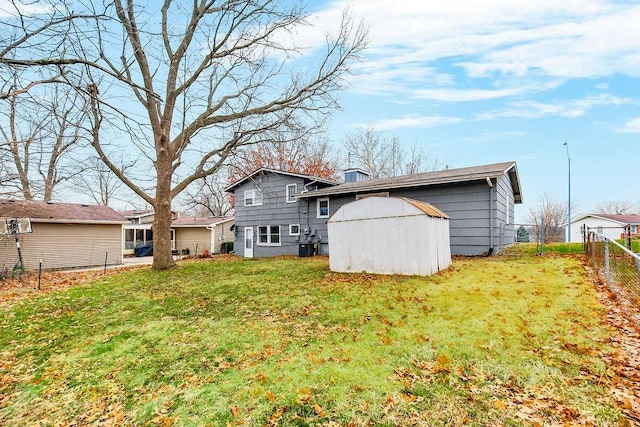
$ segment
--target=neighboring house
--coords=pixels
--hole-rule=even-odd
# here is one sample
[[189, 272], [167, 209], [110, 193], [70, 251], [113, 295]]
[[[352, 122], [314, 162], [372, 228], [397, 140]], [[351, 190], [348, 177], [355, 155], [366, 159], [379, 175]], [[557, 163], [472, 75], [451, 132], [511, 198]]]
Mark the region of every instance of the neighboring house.
[[[40, 260], [44, 269], [74, 268], [118, 264], [122, 264], [122, 227], [127, 221], [122, 215], [109, 207], [105, 206], [65, 203], [49, 203], [19, 200], [0, 200], [0, 216], [3, 227], [7, 218], [30, 218], [32, 233], [18, 234], [24, 266], [29, 270], [38, 269]], [[13, 268], [18, 262], [18, 255], [14, 236], [4, 235], [0, 242], [0, 268]]]
[[640, 236], [640, 214], [631, 214], [623, 215], [595, 213], [583, 215], [575, 219], [571, 223], [571, 231], [570, 242], [583, 242], [583, 233], [586, 228], [591, 231], [595, 231], [613, 239], [619, 239], [624, 238], [624, 227], [630, 225], [630, 232], [632, 237]]
[[[172, 211], [171, 240], [171, 249], [178, 254], [202, 255], [205, 250], [210, 254], [219, 253], [223, 242], [233, 241], [233, 233], [230, 229], [233, 225], [233, 217], [183, 217], [178, 212]], [[138, 254], [151, 254], [153, 245], [153, 234], [152, 225], [154, 218], [154, 210], [133, 210], [121, 212], [128, 222], [123, 228], [123, 253], [127, 256], [134, 255], [138, 247]], [[140, 247], [148, 250], [140, 251]]]
[[[155, 215], [153, 210], [129, 210], [119, 212], [127, 219], [127, 223], [123, 228], [122, 232], [123, 246], [123, 254], [126, 256], [134, 255], [136, 247], [145, 246], [152, 248], [153, 242], [153, 238], [152, 225]], [[172, 240], [172, 249], [175, 241], [175, 237], [172, 231], [171, 242]], [[176, 219], [177, 213], [172, 211], [172, 217]]]
[[204, 254], [205, 251], [210, 254], [216, 254], [221, 252], [221, 247], [224, 242], [234, 242], [234, 217], [181, 217], [174, 220], [171, 225], [175, 239], [175, 243], [174, 248], [181, 254], [199, 255]]
[[496, 253], [515, 242], [514, 217], [514, 204], [522, 203], [521, 188], [515, 161], [495, 164], [371, 180], [361, 180], [362, 171], [348, 171], [356, 176], [346, 176], [345, 183], [338, 184], [308, 176], [267, 169], [261, 169], [229, 186], [226, 191], [235, 192], [236, 238], [235, 252], [239, 255], [257, 257], [299, 253], [299, 245], [309, 243], [316, 244], [318, 253], [328, 254], [330, 249], [327, 230], [327, 221], [342, 205], [368, 196], [406, 197], [431, 204], [449, 216], [451, 249], [451, 255], [479, 255]]

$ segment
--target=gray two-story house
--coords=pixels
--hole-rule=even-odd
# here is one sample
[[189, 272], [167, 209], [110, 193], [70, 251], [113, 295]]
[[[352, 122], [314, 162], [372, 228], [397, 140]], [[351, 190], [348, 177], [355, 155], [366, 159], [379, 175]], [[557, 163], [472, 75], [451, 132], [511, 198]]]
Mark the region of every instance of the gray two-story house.
[[319, 254], [328, 254], [330, 250], [326, 220], [344, 204], [369, 196], [405, 197], [429, 203], [447, 214], [450, 218], [451, 255], [485, 255], [497, 253], [515, 242], [514, 204], [523, 203], [516, 162], [507, 162], [496, 164], [454, 169], [381, 179], [368, 179], [364, 171], [354, 170], [348, 172], [344, 183], [340, 184], [314, 177], [263, 168], [229, 186], [226, 191], [235, 193], [235, 253], [248, 257], [257, 257], [300, 254], [300, 245], [312, 244]]
[[304, 193], [338, 185], [338, 183], [317, 177], [265, 168], [261, 168], [226, 188], [226, 192], [233, 192], [235, 196], [235, 237], [234, 250], [236, 254], [247, 257], [265, 257], [283, 255], [299, 255], [300, 244], [328, 244], [326, 220], [324, 214], [317, 220], [315, 201], [299, 199], [299, 195]]

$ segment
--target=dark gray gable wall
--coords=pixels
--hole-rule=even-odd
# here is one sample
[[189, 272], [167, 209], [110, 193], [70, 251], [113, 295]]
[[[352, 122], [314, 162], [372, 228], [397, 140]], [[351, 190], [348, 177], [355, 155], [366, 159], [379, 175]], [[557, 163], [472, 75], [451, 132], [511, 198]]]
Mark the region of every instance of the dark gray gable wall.
[[[313, 235], [313, 229], [311, 229], [307, 220], [307, 205], [310, 203], [303, 199], [293, 203], [286, 203], [286, 184], [296, 184], [298, 192], [304, 191], [304, 184], [313, 184], [312, 180], [269, 172], [264, 174], [258, 174], [235, 189], [235, 237], [234, 250], [237, 255], [244, 256], [244, 233], [245, 227], [253, 227], [254, 237], [254, 257], [263, 257], [283, 255], [297, 255], [299, 251], [299, 243], [304, 242], [320, 242], [320, 236]], [[270, 226], [273, 225], [280, 225], [280, 246], [262, 245], [258, 242], [258, 226]], [[261, 189], [263, 193], [263, 205], [244, 207], [244, 191], [254, 189]], [[289, 228], [290, 224], [300, 224], [300, 234], [296, 236], [289, 236]], [[321, 237], [326, 243], [326, 233]], [[312, 208], [315, 209], [315, 201]], [[315, 210], [311, 213], [315, 214]]]

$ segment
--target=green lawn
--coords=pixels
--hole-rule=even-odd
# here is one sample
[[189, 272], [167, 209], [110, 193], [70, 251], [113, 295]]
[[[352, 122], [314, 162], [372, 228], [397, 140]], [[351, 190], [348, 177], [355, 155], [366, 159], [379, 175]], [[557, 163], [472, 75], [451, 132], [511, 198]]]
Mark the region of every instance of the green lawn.
[[457, 259], [449, 270], [430, 278], [330, 273], [326, 258], [218, 261], [187, 263], [170, 272], [133, 271], [117, 274], [93, 283], [15, 303], [0, 305], [0, 425], [102, 424], [173, 425], [525, 425], [569, 422], [617, 425], [622, 416], [609, 395], [610, 378], [601, 359], [609, 332], [601, 320], [604, 314], [578, 260], [570, 257], [520, 257]]

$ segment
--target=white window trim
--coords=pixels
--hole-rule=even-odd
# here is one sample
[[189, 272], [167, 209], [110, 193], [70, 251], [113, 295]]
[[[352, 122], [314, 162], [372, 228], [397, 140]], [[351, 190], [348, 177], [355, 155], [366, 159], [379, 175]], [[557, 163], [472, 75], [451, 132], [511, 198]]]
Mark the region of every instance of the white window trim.
[[[255, 244], [258, 246], [281, 246], [282, 238], [282, 230], [280, 225], [261, 225], [257, 227], [257, 240]], [[279, 231], [278, 230], [279, 242], [277, 243], [272, 243], [271, 240], [272, 240], [271, 227], [275, 227], [277, 226]], [[267, 242], [265, 243], [261, 242], [260, 239], [261, 235], [260, 234], [260, 228], [266, 227], [267, 231]]]
[[285, 193], [286, 203], [294, 203], [298, 202], [297, 197], [293, 196], [290, 200], [289, 193], [289, 187], [293, 188], [292, 196], [293, 194], [294, 196], [297, 192], [297, 184], [293, 183], [295, 184], [287, 184], [285, 189]]
[[[244, 207], [256, 206], [260, 206], [263, 202], [262, 191], [258, 189], [253, 189], [249, 190], [244, 190]], [[248, 204], [247, 203], [248, 200], [251, 200], [252, 202]]]
[[[300, 224], [289, 224], [289, 236], [299, 236], [300, 234]], [[298, 228], [298, 232], [296, 233], [292, 232], [292, 227], [296, 227]]]
[[[317, 218], [329, 218], [330, 211], [330, 207], [329, 198], [318, 198], [317, 201]], [[320, 212], [320, 208], [322, 200], [327, 202], [327, 215], [321, 215]]]

